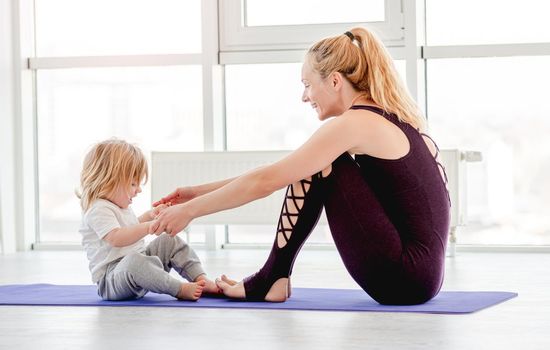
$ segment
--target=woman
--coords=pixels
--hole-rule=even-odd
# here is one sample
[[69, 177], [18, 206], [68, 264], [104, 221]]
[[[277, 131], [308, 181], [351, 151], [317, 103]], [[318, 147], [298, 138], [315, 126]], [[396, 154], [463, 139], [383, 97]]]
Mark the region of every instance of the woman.
[[224, 277], [216, 283], [227, 296], [249, 300], [284, 301], [290, 294], [290, 278], [294, 261], [301, 247], [316, 224], [323, 207], [338, 251], [350, 275], [373, 299], [383, 304], [417, 304], [427, 302], [439, 292], [443, 279], [445, 250], [449, 227], [449, 212], [450, 202], [443, 168], [438, 161], [436, 144], [424, 133], [425, 120], [395, 71], [392, 60], [381, 42], [365, 28], [355, 28], [344, 34], [321, 40], [309, 49], [302, 70], [302, 81], [305, 87], [302, 100], [311, 104], [322, 121], [331, 118], [318, 129], [307, 142], [283, 159], [266, 167], [259, 168], [235, 178], [200, 186], [180, 188], [155, 204], [171, 202], [173, 206], [160, 214], [155, 232], [179, 232], [197, 217], [236, 207], [266, 196], [288, 185], [274, 244], [265, 265], [255, 274], [238, 283]]

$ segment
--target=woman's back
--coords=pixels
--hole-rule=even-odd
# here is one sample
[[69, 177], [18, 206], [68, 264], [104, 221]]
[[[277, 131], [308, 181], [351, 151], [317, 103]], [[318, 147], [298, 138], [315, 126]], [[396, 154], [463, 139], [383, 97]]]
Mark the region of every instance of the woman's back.
[[400, 122], [395, 115], [385, 113], [379, 108], [367, 106], [354, 106], [353, 109], [364, 109], [372, 111], [383, 116], [401, 129], [409, 142], [408, 152], [399, 158], [393, 159], [384, 159], [364, 154], [356, 154], [355, 159], [361, 168], [361, 172], [365, 178], [372, 186], [384, 207], [399, 231], [403, 234], [405, 244], [407, 237], [418, 237], [419, 230], [428, 231], [434, 230], [434, 239], [439, 239], [444, 246], [447, 237], [449, 221], [449, 211], [450, 201], [444, 178], [440, 171], [440, 166], [420, 133], [408, 124]]

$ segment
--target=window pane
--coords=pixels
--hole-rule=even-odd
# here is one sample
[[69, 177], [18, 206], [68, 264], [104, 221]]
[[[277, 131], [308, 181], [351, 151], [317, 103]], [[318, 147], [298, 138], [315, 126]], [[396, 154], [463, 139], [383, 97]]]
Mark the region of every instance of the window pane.
[[428, 85], [429, 119], [432, 132], [441, 146], [482, 151], [484, 159], [482, 163], [473, 163], [468, 166], [468, 225], [460, 230], [459, 243], [474, 244], [550, 244], [550, 181], [550, 126], [550, 109], [547, 85], [550, 80], [550, 57], [515, 57], [510, 58], [455, 59], [428, 60]]
[[[92, 144], [114, 136], [139, 145], [148, 157], [152, 150], [174, 150], [197, 151], [203, 150], [201, 70], [200, 66], [141, 68], [114, 68], [47, 70], [37, 72], [39, 192], [41, 241], [79, 241], [80, 205], [73, 191], [78, 187], [80, 172], [84, 155]], [[148, 208], [151, 202], [149, 184], [133, 203], [133, 210], [139, 215]]]
[[292, 25], [309, 24], [344, 23], [365, 22], [385, 21], [384, 0], [341, 0], [336, 3], [330, 0], [302, 0], [298, 1], [288, 0], [269, 1], [261, 0], [245, 0], [246, 8], [246, 26]]
[[[229, 150], [268, 150], [295, 149], [307, 140], [311, 135], [321, 124], [315, 112], [308, 103], [302, 103], [301, 98], [303, 87], [301, 80], [301, 63], [288, 64], [226, 65], [226, 84], [227, 144]], [[274, 217], [273, 225], [253, 226], [231, 225], [229, 229], [229, 243], [273, 243], [278, 218]], [[332, 239], [328, 226], [319, 224], [308, 241], [310, 243], [330, 243]]]
[[406, 81], [407, 83], [406, 76], [406, 64], [405, 60], [394, 60], [394, 65], [397, 72], [404, 85], [406, 86]]
[[294, 64], [267, 64], [245, 65], [226, 65], [226, 89], [227, 143], [228, 150], [270, 150], [293, 149], [305, 142], [308, 138], [320, 125], [315, 112], [309, 105], [300, 101], [303, 89], [301, 81], [301, 63]]
[[201, 0], [139, 0], [36, 0], [36, 38], [38, 56], [75, 56], [98, 55], [196, 53], [201, 52]]
[[[305, 142], [321, 124], [318, 120], [315, 112], [308, 103], [304, 103], [300, 100], [304, 89], [301, 80], [301, 62], [291, 64], [264, 64], [226, 65], [226, 110], [227, 144], [228, 150], [276, 150], [295, 149]], [[404, 80], [405, 74], [405, 61], [401, 60], [394, 61], [397, 70]]]
[[472, 0], [457, 1], [453, 0], [427, 0], [426, 9], [427, 35], [427, 41], [429, 45], [454, 45], [544, 42], [550, 41], [550, 22], [547, 18], [550, 11], [550, 2], [537, 0], [510, 1], [494, 0], [486, 0], [482, 1]]

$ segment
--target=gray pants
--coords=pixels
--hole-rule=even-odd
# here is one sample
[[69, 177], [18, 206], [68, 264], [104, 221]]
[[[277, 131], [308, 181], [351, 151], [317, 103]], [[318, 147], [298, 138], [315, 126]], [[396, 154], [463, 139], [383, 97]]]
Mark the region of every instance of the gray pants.
[[108, 265], [105, 275], [98, 283], [98, 294], [105, 300], [119, 300], [143, 297], [148, 291], [175, 296], [179, 293], [182, 282], [169, 274], [171, 268], [178, 272], [181, 276], [189, 281], [193, 281], [204, 272], [199, 259], [193, 250], [178, 236], [171, 237], [163, 233], [149, 244], [144, 253], [134, 252], [129, 254], [118, 260], [112, 262]]

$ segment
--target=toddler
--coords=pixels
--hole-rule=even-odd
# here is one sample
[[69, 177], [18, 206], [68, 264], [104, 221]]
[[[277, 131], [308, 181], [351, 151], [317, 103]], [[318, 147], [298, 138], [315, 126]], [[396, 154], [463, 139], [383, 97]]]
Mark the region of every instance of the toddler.
[[[113, 139], [97, 143], [85, 157], [81, 177], [80, 190], [77, 194], [80, 199], [82, 210], [82, 223], [79, 231], [82, 236], [82, 242], [87, 254], [92, 280], [98, 287], [98, 294], [105, 300], [120, 300], [143, 297], [148, 291], [171, 295], [178, 299], [187, 300], [197, 300], [204, 293], [218, 293], [218, 289], [214, 282], [207, 279], [199, 259], [195, 253], [181, 238], [163, 233], [146, 246], [143, 238], [152, 232], [151, 226], [158, 214], [171, 204], [162, 204], [137, 217], [130, 207], [133, 198], [141, 192], [140, 184], [147, 181], [148, 172], [146, 159], [139, 148], [124, 141]], [[172, 268], [189, 282], [182, 282], [168, 273]]]

